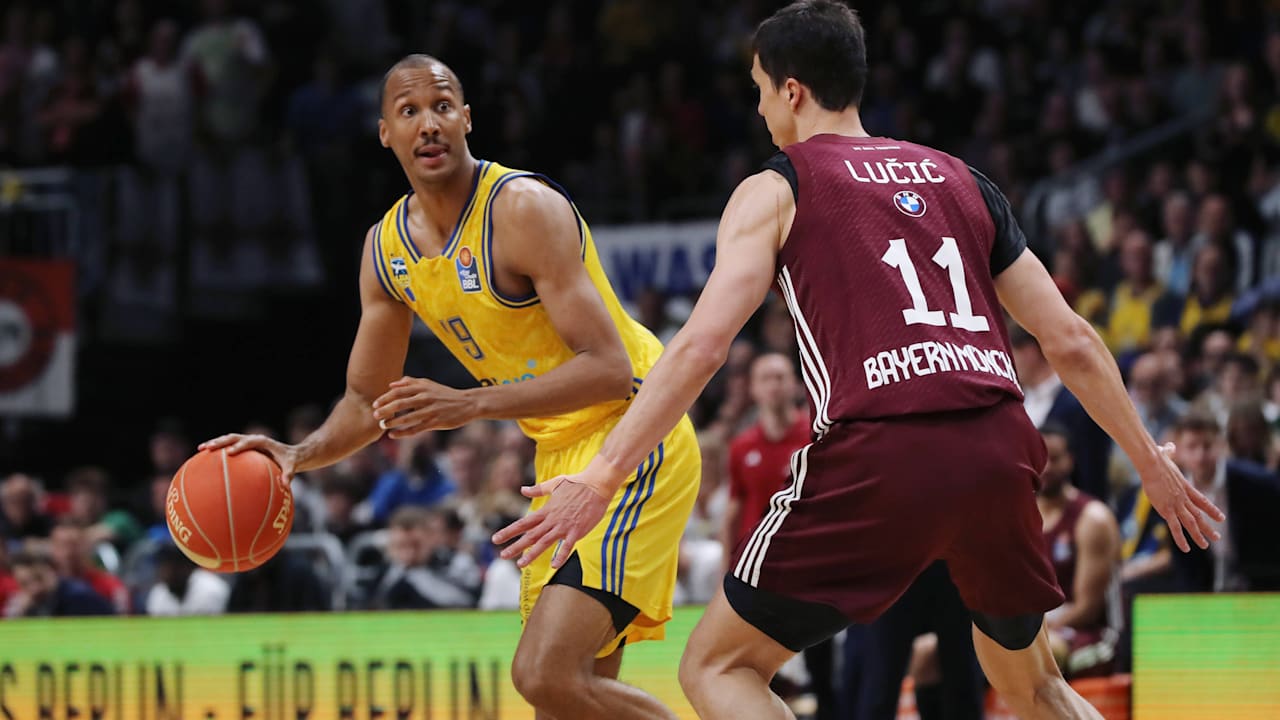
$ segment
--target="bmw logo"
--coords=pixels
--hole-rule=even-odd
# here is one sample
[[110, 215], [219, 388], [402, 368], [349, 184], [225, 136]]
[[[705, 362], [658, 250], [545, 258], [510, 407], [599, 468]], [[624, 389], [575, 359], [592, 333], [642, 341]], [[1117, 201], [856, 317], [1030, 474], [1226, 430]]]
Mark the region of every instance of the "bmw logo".
[[918, 193], [908, 190], [898, 192], [894, 196], [894, 205], [902, 213], [911, 217], [920, 217], [924, 215], [926, 211], [926, 205], [924, 200]]

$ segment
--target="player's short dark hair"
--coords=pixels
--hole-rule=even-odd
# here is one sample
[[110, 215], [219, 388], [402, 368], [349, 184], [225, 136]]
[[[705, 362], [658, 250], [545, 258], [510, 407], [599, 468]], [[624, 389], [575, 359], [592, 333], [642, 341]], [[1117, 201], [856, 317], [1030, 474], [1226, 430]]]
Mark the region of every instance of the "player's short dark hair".
[[753, 40], [752, 51], [759, 56], [760, 66], [778, 88], [790, 77], [809, 88], [818, 104], [826, 110], [839, 111], [860, 103], [866, 85], [868, 73], [864, 29], [856, 12], [838, 0], [799, 0], [775, 12], [757, 27]]
[[1207, 433], [1216, 435], [1221, 432], [1221, 426], [1213, 415], [1199, 411], [1193, 411], [1179, 419], [1174, 426], [1175, 436], [1186, 432], [1199, 433]]
[[1039, 427], [1039, 431], [1042, 436], [1054, 436], [1063, 438], [1066, 441], [1069, 453], [1071, 450], [1071, 435], [1066, 426], [1059, 422], [1054, 420], [1047, 420]]
[[405, 56], [390, 67], [384, 74], [379, 87], [378, 107], [380, 112], [384, 101], [387, 83], [393, 74], [402, 69], [425, 69], [437, 65], [442, 66], [448, 73], [456, 89], [460, 102], [464, 102], [464, 90], [459, 77], [449, 66], [433, 56], [423, 53], [414, 53]]

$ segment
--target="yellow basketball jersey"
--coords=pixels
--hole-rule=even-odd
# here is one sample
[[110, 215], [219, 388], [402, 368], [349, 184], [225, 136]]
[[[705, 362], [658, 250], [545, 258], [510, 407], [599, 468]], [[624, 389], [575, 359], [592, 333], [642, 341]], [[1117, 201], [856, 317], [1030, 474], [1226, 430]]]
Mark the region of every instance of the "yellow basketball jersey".
[[[543, 175], [506, 168], [496, 163], [480, 161], [470, 197], [440, 256], [425, 257], [409, 235], [407, 195], [391, 207], [374, 231], [372, 254], [379, 280], [389, 295], [411, 308], [482, 385], [518, 383], [544, 374], [574, 356], [558, 335], [536, 294], [525, 297], [505, 297], [492, 281], [493, 201], [504, 185], [517, 178], [533, 177], [569, 198], [563, 189]], [[579, 213], [578, 222], [584, 264], [620, 334], [633, 366], [633, 395], [663, 349], [653, 334], [624, 312], [602, 268], [589, 229]], [[597, 426], [624, 411], [627, 401], [618, 399], [556, 416], [527, 418], [518, 421], [524, 432], [540, 444], [559, 447], [589, 435]]]

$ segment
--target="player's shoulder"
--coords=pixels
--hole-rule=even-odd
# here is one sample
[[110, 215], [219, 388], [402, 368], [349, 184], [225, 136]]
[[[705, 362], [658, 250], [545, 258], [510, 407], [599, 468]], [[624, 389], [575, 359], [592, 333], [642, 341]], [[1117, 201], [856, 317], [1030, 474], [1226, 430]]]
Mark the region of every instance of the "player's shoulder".
[[1082, 493], [1083, 506], [1077, 521], [1077, 529], [1094, 528], [1104, 528], [1116, 525], [1117, 521], [1113, 512], [1103, 501], [1086, 494]]
[[549, 179], [537, 174], [520, 171], [512, 171], [518, 174], [502, 182], [501, 191], [496, 194], [493, 200], [494, 206], [519, 215], [524, 213], [535, 214], [558, 210], [569, 206], [568, 198], [562, 192], [551, 185]]

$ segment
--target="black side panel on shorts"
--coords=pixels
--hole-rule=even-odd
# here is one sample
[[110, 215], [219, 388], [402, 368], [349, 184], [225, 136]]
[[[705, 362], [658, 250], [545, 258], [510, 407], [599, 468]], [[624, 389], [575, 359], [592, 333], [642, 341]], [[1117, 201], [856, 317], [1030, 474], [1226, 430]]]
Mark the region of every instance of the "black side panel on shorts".
[[795, 652], [799, 652], [833, 636], [852, 623], [840, 611], [830, 605], [800, 600], [752, 586], [730, 573], [725, 575], [724, 588], [728, 603], [744, 620], [780, 644]]
[[581, 562], [576, 550], [547, 583], [548, 585], [557, 584], [575, 588], [599, 601], [610, 612], [615, 631], [620, 634], [639, 614], [639, 609], [624, 600], [618, 596], [600, 589], [584, 586]]
[[1042, 626], [1044, 618], [1043, 613], [1038, 613], [1006, 617], [995, 617], [976, 612], [971, 614], [975, 625], [986, 635], [1008, 650], [1013, 651], [1025, 649], [1034, 642]]
[[992, 218], [995, 229], [995, 238], [990, 258], [990, 270], [993, 278], [1011, 265], [1027, 247], [1027, 240], [1015, 217], [1007, 198], [993, 182], [980, 172], [970, 166], [969, 169], [975, 180]]
[[798, 201], [798, 177], [797, 172], [789, 157], [783, 151], [778, 151], [761, 166], [761, 170], [772, 170], [782, 175], [788, 182], [791, 188], [793, 195], [793, 200]]

